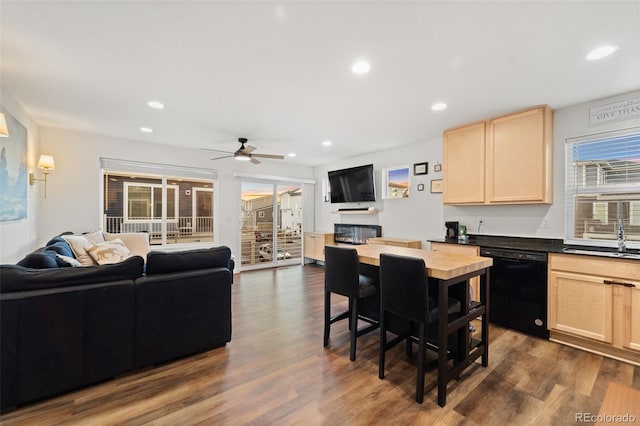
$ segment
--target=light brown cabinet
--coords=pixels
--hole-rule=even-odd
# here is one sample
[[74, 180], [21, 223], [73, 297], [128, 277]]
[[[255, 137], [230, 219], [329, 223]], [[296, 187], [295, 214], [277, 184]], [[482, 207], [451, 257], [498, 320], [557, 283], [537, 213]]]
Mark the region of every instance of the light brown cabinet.
[[324, 261], [324, 245], [334, 245], [333, 233], [311, 232], [304, 232], [304, 257], [318, 261]]
[[637, 363], [640, 363], [640, 261], [560, 254], [550, 254], [548, 272], [548, 323], [552, 340]]
[[[451, 254], [467, 256], [480, 256], [480, 247], [471, 245], [463, 245], [448, 243], [443, 243], [431, 242], [431, 250]], [[480, 284], [479, 277], [475, 277], [470, 280], [470, 285], [472, 289], [473, 296], [472, 300], [479, 301], [480, 289]]]
[[553, 110], [546, 105], [535, 108], [448, 130], [443, 133], [443, 203], [448, 204], [520, 204], [551, 203], [553, 198], [552, 183], [552, 174]]
[[422, 245], [420, 240], [412, 240], [395, 238], [385, 237], [375, 237], [373, 238], [369, 238], [368, 241], [369, 244], [376, 244], [393, 246], [402, 247], [412, 248], [416, 248], [421, 249]]
[[448, 204], [470, 204], [485, 203], [485, 123], [481, 122], [446, 131], [443, 136], [443, 203]]

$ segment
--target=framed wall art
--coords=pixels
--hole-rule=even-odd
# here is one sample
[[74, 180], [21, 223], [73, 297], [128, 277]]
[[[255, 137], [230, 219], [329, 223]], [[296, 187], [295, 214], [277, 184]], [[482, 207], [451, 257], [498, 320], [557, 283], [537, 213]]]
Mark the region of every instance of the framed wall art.
[[26, 219], [27, 215], [27, 190], [28, 176], [27, 153], [27, 129], [21, 124], [10, 114], [6, 110], [1, 109], [6, 119], [9, 136], [0, 138], [0, 194], [2, 194], [2, 200], [0, 203], [0, 221], [9, 221]]
[[398, 167], [383, 169], [383, 198], [388, 199], [400, 199], [409, 197], [410, 179], [410, 170], [409, 166], [400, 166]]
[[428, 162], [425, 162], [421, 163], [415, 163], [413, 166], [413, 174], [416, 175], [424, 175], [428, 174]]
[[432, 193], [442, 193], [443, 191], [443, 180], [441, 179], [437, 179], [435, 180], [431, 180], [431, 184], [430, 191]]

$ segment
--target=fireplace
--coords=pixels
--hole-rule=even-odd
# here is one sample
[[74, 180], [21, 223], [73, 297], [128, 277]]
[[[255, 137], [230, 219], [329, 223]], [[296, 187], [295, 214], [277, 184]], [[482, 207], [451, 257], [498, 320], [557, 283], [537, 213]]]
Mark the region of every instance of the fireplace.
[[338, 243], [357, 244], [366, 244], [369, 238], [377, 237], [381, 237], [381, 226], [377, 225], [340, 224], [334, 224], [334, 242]]

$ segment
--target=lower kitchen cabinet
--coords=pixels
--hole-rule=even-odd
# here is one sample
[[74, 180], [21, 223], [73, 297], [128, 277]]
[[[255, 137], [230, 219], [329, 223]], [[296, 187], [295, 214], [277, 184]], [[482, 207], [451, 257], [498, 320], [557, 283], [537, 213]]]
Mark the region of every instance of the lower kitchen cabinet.
[[318, 261], [324, 261], [324, 245], [334, 245], [334, 233], [312, 232], [304, 232], [304, 257], [307, 258]]
[[613, 259], [602, 257], [561, 254], [550, 254], [548, 270], [548, 321], [551, 340], [556, 341], [617, 358], [640, 364], [640, 262], [631, 260]]

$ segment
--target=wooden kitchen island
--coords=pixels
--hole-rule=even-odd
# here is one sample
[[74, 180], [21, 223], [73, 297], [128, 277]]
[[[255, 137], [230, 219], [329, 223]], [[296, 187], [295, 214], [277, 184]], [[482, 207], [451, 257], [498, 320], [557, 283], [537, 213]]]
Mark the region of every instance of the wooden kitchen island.
[[[420, 258], [424, 260], [427, 276], [438, 281], [438, 302], [440, 307], [438, 322], [438, 403], [442, 408], [446, 403], [446, 393], [447, 383], [460, 375], [462, 371], [480, 357], [482, 357], [482, 367], [488, 366], [489, 270], [493, 263], [493, 259], [477, 256], [466, 256], [421, 249], [373, 244], [351, 246], [357, 250], [360, 263], [378, 267], [380, 254], [385, 253]], [[460, 317], [448, 324], [447, 319], [447, 306], [450, 290], [461, 301], [462, 309]], [[470, 278], [480, 277], [480, 295], [478, 302], [472, 302], [469, 295]], [[480, 340], [470, 339], [469, 332], [469, 323], [478, 318], [482, 319]], [[449, 345], [448, 336], [457, 331], [457, 347], [451, 368], [448, 364]]]

